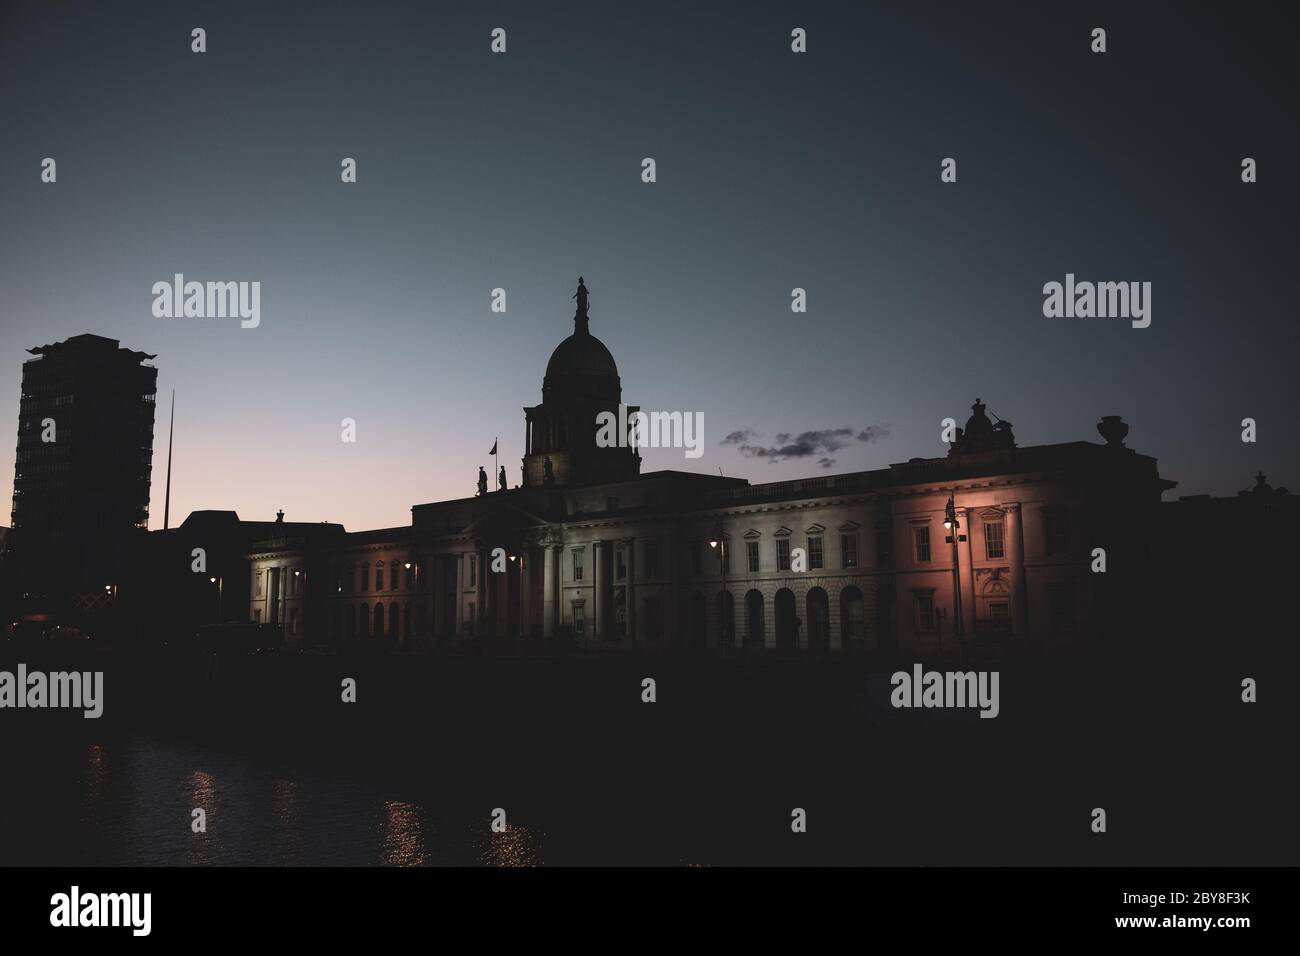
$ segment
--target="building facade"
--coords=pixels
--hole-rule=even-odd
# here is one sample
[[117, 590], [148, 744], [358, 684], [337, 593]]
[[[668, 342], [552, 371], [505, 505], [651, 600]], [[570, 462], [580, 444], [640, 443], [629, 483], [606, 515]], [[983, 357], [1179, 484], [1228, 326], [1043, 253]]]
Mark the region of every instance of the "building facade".
[[1104, 440], [1018, 448], [1009, 423], [992, 421], [979, 399], [944, 457], [903, 462], [880, 470], [765, 484], [672, 470], [642, 474], [636, 447], [597, 448], [595, 420], [600, 412], [618, 413], [622, 387], [612, 354], [590, 333], [586, 289], [580, 283], [574, 333], [557, 347], [545, 371], [542, 404], [525, 409], [526, 437], [522, 486], [413, 507], [410, 527], [344, 534], [317, 548], [282, 540], [265, 542], [250, 552], [250, 620], [282, 623], [292, 644], [333, 646], [448, 647], [479, 639], [557, 642], [586, 649], [641, 648], [672, 652], [778, 652], [827, 654], [950, 655], [1079, 649], [1133, 626], [1162, 492], [1175, 484], [1160, 478], [1155, 460], [1125, 447], [1128, 426], [1112, 415], [1097, 426]]

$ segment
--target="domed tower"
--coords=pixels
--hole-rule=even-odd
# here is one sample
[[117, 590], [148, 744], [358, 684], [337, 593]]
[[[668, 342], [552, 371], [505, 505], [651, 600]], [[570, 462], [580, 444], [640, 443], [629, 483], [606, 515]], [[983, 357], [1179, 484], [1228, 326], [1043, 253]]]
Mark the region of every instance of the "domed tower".
[[[589, 331], [588, 291], [581, 276], [575, 297], [577, 301], [574, 332], [556, 347], [546, 368], [540, 405], [524, 409], [526, 416], [525, 455], [523, 461], [524, 486], [595, 484], [633, 479], [639, 475], [640, 457], [636, 447], [597, 448], [597, 414], [608, 411], [618, 418], [622, 387], [615, 362], [607, 347]], [[639, 409], [632, 405], [624, 412], [625, 420]]]

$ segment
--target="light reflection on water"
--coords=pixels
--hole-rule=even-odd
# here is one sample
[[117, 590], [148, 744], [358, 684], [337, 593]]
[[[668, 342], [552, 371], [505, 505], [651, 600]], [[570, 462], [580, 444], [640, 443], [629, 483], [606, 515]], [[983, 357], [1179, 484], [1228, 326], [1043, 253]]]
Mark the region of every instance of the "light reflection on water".
[[[274, 765], [216, 750], [135, 737], [114, 743], [70, 744], [42, 754], [42, 772], [24, 788], [0, 788], [0, 865], [376, 865], [399, 866], [444, 865], [533, 866], [542, 864], [539, 832], [511, 821], [506, 833], [490, 833], [488, 814], [476, 819], [454, 818], [400, 787], [339, 777], [315, 770]], [[206, 811], [206, 832], [193, 832], [193, 809]], [[9, 756], [7, 746], [0, 744], [0, 762]]]
[[417, 807], [409, 803], [391, 800], [384, 803], [383, 838], [383, 863], [394, 866], [419, 866], [427, 862], [420, 816]]
[[489, 832], [480, 844], [481, 851], [480, 860], [485, 866], [502, 867], [532, 867], [541, 865], [538, 836], [533, 830], [510, 822], [504, 832]]

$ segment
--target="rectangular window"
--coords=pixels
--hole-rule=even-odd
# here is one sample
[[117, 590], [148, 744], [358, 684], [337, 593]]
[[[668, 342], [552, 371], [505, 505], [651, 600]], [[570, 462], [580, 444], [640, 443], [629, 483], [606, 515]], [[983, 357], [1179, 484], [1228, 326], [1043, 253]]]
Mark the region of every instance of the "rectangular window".
[[644, 560], [643, 578], [657, 578], [659, 575], [659, 544], [655, 541], [647, 541], [644, 547]]
[[375, 572], [375, 591], [382, 591], [384, 586], [383, 569], [382, 567], [376, 567]]
[[913, 531], [915, 546], [915, 560], [919, 563], [929, 563], [931, 559], [929, 526], [915, 526]]
[[423, 558], [418, 558], [413, 564], [413, 571], [415, 575], [416, 585], [419, 590], [426, 590], [428, 585], [427, 578], [427, 574], [428, 570], [425, 566]]
[[413, 561], [409, 566], [405, 568], [405, 589], [409, 591], [414, 589], [414, 580], [416, 576], [417, 566]]
[[1000, 630], [1009, 629], [1010, 620], [1009, 605], [1007, 601], [991, 601], [989, 604], [989, 612], [990, 620], [994, 628]]
[[369, 573], [370, 569], [368, 564], [363, 564], [360, 568], [360, 591], [365, 592], [369, 589]]
[[263, 593], [263, 576], [261, 572], [257, 572], [255, 576], [256, 578], [256, 595], [260, 597]]
[[1004, 526], [1001, 520], [984, 523], [986, 559], [1000, 559], [1005, 557], [1004, 536]]
[[389, 589], [394, 591], [398, 590], [398, 585], [399, 573], [398, 565], [395, 563], [390, 566], [389, 581]]
[[575, 582], [584, 580], [584, 549], [572, 549], [572, 578]]
[[856, 533], [844, 533], [840, 534], [842, 568], [853, 568], [858, 566], [858, 542]]
[[824, 567], [823, 558], [823, 540], [821, 536], [810, 536], [808, 539], [808, 547], [809, 569], [821, 569]]
[[468, 587], [476, 587], [477, 565], [475, 555], [468, 558], [469, 565], [468, 572]]
[[571, 607], [574, 633], [580, 636], [585, 633], [585, 605], [584, 601], [573, 601]]
[[787, 538], [780, 538], [776, 540], [777, 560], [777, 571], [790, 571], [790, 540]]
[[1044, 515], [1046, 538], [1046, 551], [1048, 555], [1057, 555], [1066, 554], [1071, 551], [1071, 532], [1068, 512], [1060, 511], [1045, 511]]
[[918, 629], [922, 632], [934, 632], [936, 628], [933, 598], [933, 593], [916, 594], [916, 608]]
[[626, 550], [622, 547], [615, 548], [615, 575], [617, 580], [625, 580], [627, 575]]
[[1070, 636], [1076, 633], [1077, 626], [1075, 593], [1073, 585], [1048, 585], [1048, 609], [1050, 633], [1054, 636]]
[[759, 542], [755, 541], [746, 542], [749, 573], [758, 573], [760, 568]]

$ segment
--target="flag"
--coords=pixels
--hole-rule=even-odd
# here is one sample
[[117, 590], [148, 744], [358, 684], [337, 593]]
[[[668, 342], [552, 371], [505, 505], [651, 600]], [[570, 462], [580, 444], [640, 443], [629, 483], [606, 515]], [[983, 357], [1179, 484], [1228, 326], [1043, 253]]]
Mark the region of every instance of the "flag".
[[495, 440], [492, 447], [488, 454], [491, 455], [497, 455], [497, 440]]

